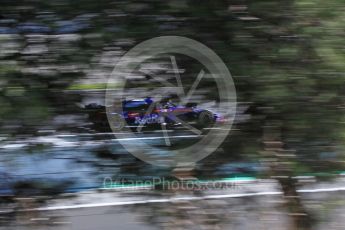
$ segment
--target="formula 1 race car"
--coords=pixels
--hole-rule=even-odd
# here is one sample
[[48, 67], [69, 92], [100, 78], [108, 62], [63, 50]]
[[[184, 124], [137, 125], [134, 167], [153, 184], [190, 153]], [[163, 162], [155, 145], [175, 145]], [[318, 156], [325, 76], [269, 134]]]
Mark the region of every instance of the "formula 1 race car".
[[[184, 106], [177, 106], [169, 100], [155, 102], [150, 98], [144, 98], [146, 99], [127, 100], [122, 102], [122, 112], [113, 113], [109, 115], [119, 118], [122, 118], [125, 122], [127, 126], [138, 127], [136, 126], [152, 127], [158, 124], [159, 125], [164, 124], [170, 127], [188, 124], [198, 128], [205, 128], [210, 126], [220, 119], [220, 116], [208, 110], [197, 108], [197, 103], [188, 103]], [[103, 126], [108, 125], [108, 120], [106, 114], [106, 110], [105, 106], [92, 103], [84, 107], [88, 112], [90, 120], [95, 124]]]

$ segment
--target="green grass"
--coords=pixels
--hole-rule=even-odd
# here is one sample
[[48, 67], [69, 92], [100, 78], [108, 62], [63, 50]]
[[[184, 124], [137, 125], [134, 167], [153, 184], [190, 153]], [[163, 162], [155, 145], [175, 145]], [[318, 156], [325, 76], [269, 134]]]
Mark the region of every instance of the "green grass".
[[94, 90], [105, 89], [107, 88], [107, 84], [105, 83], [95, 83], [93, 84], [73, 84], [68, 87], [67, 90]]

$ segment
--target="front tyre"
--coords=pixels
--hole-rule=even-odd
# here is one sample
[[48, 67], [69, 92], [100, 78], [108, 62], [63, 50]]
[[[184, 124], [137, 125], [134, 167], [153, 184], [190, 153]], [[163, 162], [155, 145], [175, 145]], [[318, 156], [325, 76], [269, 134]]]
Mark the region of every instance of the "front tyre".
[[207, 128], [212, 126], [213, 125], [215, 121], [214, 116], [210, 111], [203, 111], [199, 114], [197, 123], [199, 127], [203, 128]]

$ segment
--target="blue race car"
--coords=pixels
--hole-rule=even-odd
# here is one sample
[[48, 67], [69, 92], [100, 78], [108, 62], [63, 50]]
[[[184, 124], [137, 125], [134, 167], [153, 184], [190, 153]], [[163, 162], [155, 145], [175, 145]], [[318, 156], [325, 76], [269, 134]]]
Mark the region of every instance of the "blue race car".
[[[200, 128], [205, 128], [210, 126], [219, 120], [222, 120], [220, 116], [208, 110], [196, 108], [197, 103], [188, 103], [184, 106], [178, 106], [173, 103], [169, 99], [156, 102], [149, 98], [144, 99], [128, 100], [122, 102], [122, 112], [113, 113], [109, 116], [117, 117], [117, 121], [123, 120], [126, 124], [124, 125], [138, 127], [138, 126], [149, 127], [155, 127], [153, 126], [164, 124], [171, 127], [182, 125], [191, 125]], [[90, 104], [84, 107], [88, 110], [90, 120], [97, 125], [108, 125], [108, 120], [106, 115], [105, 106], [94, 104]], [[113, 125], [117, 126], [119, 125], [115, 124]]]

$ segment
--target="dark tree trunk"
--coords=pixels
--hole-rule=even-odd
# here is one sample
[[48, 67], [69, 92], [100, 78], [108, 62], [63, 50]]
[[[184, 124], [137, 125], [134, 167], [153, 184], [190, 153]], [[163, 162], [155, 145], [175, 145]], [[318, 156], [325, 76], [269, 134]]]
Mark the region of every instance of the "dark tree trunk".
[[271, 159], [269, 165], [270, 170], [269, 175], [276, 179], [280, 185], [283, 193], [283, 197], [285, 201], [285, 207], [292, 220], [291, 226], [291, 230], [307, 230], [312, 229], [312, 219], [310, 215], [304, 207], [304, 206], [297, 191], [297, 181], [293, 177], [293, 171], [290, 166], [291, 161], [293, 161], [293, 158], [291, 158], [291, 154], [285, 154], [286, 150], [283, 149], [284, 144], [281, 140], [281, 136], [280, 125], [279, 121], [275, 121], [264, 127], [264, 138], [263, 136], [265, 152], [264, 153], [264, 157]]

